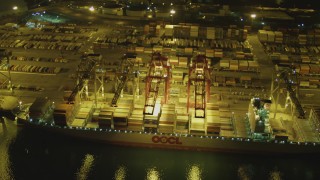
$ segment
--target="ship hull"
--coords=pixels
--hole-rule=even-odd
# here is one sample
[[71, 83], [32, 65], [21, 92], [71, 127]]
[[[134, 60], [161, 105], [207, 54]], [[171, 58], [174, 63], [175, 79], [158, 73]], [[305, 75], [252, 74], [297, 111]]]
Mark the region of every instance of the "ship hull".
[[255, 142], [250, 139], [234, 138], [215, 137], [207, 136], [194, 136], [159, 134], [155, 134], [135, 132], [111, 130], [93, 129], [61, 127], [39, 125], [31, 123], [26, 123], [24, 127], [47, 131], [51, 133], [84, 140], [123, 146], [144, 147], [153, 148], [174, 149], [181, 150], [204, 151], [229, 152], [236, 153], [249, 153], [257, 154], [261, 153], [284, 154], [320, 154], [320, 145], [312, 143], [292, 143], [288, 142], [284, 143], [276, 142]]

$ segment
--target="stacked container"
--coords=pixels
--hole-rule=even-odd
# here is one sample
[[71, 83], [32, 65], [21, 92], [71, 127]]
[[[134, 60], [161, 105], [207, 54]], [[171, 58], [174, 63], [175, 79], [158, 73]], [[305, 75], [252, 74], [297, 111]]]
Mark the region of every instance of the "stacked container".
[[259, 66], [257, 62], [255, 61], [248, 61], [248, 66], [249, 64], [248, 69], [248, 70], [256, 72], [260, 71], [259, 70]]
[[283, 33], [280, 31], [276, 31], [274, 32], [275, 36], [275, 43], [282, 44], [283, 42]]
[[235, 55], [235, 59], [239, 59], [240, 60], [241, 59], [245, 59], [245, 53], [242, 51], [237, 51]]
[[289, 59], [288, 55], [283, 54], [282, 53], [279, 57], [280, 62], [283, 63], [290, 63], [289, 60]]
[[268, 36], [267, 31], [263, 30], [259, 30], [258, 33], [258, 37], [260, 41], [260, 42], [264, 43], [268, 41]]
[[214, 50], [212, 49], [206, 49], [205, 52], [206, 57], [210, 58], [214, 57]]
[[128, 125], [128, 117], [130, 112], [128, 107], [120, 107], [122, 108], [117, 107], [114, 112], [113, 117], [114, 129], [119, 130], [126, 130]]
[[142, 131], [143, 114], [143, 106], [141, 107], [135, 107], [135, 108], [131, 113], [131, 115], [128, 120], [128, 127], [127, 129], [131, 131]]
[[156, 31], [155, 35], [158, 36], [160, 36], [161, 27], [158, 23], [158, 25], [156, 25]]
[[192, 55], [193, 53], [193, 48], [185, 48], [185, 55]]
[[248, 69], [248, 61], [239, 61], [239, 70], [242, 71], [247, 71]]
[[118, 103], [118, 107], [115, 108], [113, 115], [113, 121], [114, 129], [121, 130], [126, 130], [128, 125], [128, 118], [132, 109], [133, 101], [134, 100], [130, 99], [121, 98]]
[[156, 23], [154, 22], [150, 22], [149, 25], [149, 34], [154, 35], [156, 35]]
[[184, 57], [180, 56], [179, 59], [179, 66], [178, 64], [179, 67], [188, 68], [188, 57]]
[[220, 133], [220, 123], [219, 110], [219, 106], [216, 105], [211, 103], [207, 103], [206, 110], [206, 128], [207, 128], [206, 130], [208, 135], [219, 135]]
[[198, 38], [199, 30], [199, 26], [191, 26], [190, 31], [190, 38]]
[[299, 34], [298, 37], [298, 41], [299, 45], [306, 45], [307, 43], [307, 38], [306, 34]]
[[274, 43], [275, 41], [275, 33], [272, 31], [267, 31], [267, 42], [270, 43]]
[[186, 106], [187, 98], [183, 98], [181, 101], [179, 97], [179, 102], [180, 106], [178, 108], [176, 105], [175, 109], [176, 113], [176, 118], [175, 131], [176, 133], [187, 134], [189, 130], [189, 116], [187, 112]]
[[[230, 131], [232, 131], [233, 134], [233, 126], [231, 122], [231, 117], [232, 115], [228, 107], [223, 104], [222, 104], [220, 105], [219, 106], [219, 112], [220, 122], [220, 126], [221, 130]], [[220, 135], [222, 136], [221, 132]]]
[[207, 27], [206, 38], [212, 40], [216, 39], [215, 38], [215, 28], [213, 27]]
[[[206, 129], [205, 128], [205, 118], [198, 118], [194, 116], [196, 115], [192, 115], [191, 118], [190, 130], [190, 134], [197, 135], [204, 135]], [[196, 113], [195, 111], [194, 113]]]
[[320, 68], [318, 64], [309, 64], [310, 68], [310, 74], [320, 74]]
[[198, 34], [198, 38], [205, 39], [207, 39], [207, 27], [200, 26], [199, 29]]
[[165, 28], [165, 36], [170, 37], [174, 36], [173, 35], [173, 25], [166, 25]]
[[[11, 71], [21, 72], [38, 73], [56, 74], [61, 72], [62, 68], [58, 67], [43, 67], [39, 66], [25, 65], [11, 65], [10, 68]], [[8, 68], [7, 64], [4, 64], [4, 63], [0, 65], [0, 70], [4, 71], [8, 70]]]
[[38, 97], [32, 104], [29, 109], [29, 115], [30, 119], [36, 120], [43, 119], [43, 118], [46, 114], [50, 108], [51, 104], [51, 102], [46, 98]]
[[223, 57], [223, 53], [222, 49], [215, 49], [214, 52], [214, 57], [221, 58]]
[[238, 60], [230, 60], [230, 68], [229, 69], [233, 71], [238, 71], [239, 69], [239, 67]]
[[215, 80], [218, 84], [225, 84], [226, 78], [223, 76], [217, 76], [216, 75]]
[[294, 138], [298, 140], [296, 141], [305, 142], [317, 142], [318, 140], [316, 136], [314, 136], [314, 130], [311, 126], [311, 123], [307, 120], [305, 120], [297, 119], [293, 121], [293, 130], [297, 133], [294, 133], [298, 136]]
[[223, 28], [215, 28], [215, 39], [224, 39], [224, 32]]
[[311, 61], [309, 57], [310, 56], [305, 55], [301, 55], [300, 58], [301, 58], [301, 62], [304, 63], [310, 63]]
[[73, 122], [71, 124], [72, 127], [84, 127], [92, 116], [92, 105], [93, 105], [91, 101], [85, 101], [80, 104], [78, 112], [75, 115]]
[[71, 104], [60, 104], [55, 106], [53, 114], [53, 118], [56, 125], [61, 126], [67, 126], [72, 120], [73, 119], [75, 110], [75, 106]]
[[313, 88], [318, 88], [320, 84], [319, 79], [309, 79], [309, 82], [310, 86], [308, 87]]
[[178, 66], [177, 65], [179, 64], [179, 60], [178, 57], [174, 56], [170, 56], [169, 61], [170, 65]]
[[93, 119], [93, 121], [97, 121], [100, 128], [106, 128], [110, 129], [112, 127], [112, 123], [113, 113], [114, 112], [113, 108], [101, 108], [103, 109], [99, 109], [101, 110], [97, 112], [99, 114], [94, 114]]
[[303, 75], [311, 73], [310, 72], [310, 66], [307, 64], [300, 64], [300, 72], [299, 70], [300, 74], [302, 74]]
[[159, 120], [159, 129], [158, 129], [160, 133], [172, 133], [174, 132], [175, 116], [176, 118], [175, 109], [175, 105], [173, 104], [164, 104], [162, 107], [162, 111], [161, 116]]
[[145, 35], [149, 34], [150, 27], [148, 26], [150, 25], [145, 25], [144, 28], [144, 34], [147, 34]]
[[174, 26], [174, 37], [177, 38], [189, 38], [190, 36], [190, 26], [185, 26], [177, 25], [179, 26]]
[[235, 78], [231, 77], [227, 77], [226, 80], [226, 82], [225, 82], [227, 86], [235, 86], [236, 84]]

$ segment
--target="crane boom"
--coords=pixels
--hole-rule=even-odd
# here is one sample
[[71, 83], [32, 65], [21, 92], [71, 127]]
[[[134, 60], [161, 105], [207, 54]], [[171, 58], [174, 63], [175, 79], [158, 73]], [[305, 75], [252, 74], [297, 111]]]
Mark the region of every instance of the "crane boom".
[[90, 78], [90, 75], [94, 68], [97, 62], [93, 60], [90, 60], [90, 61], [86, 67], [82, 75], [79, 79], [79, 82], [75, 87], [68, 98], [68, 103], [71, 104], [72, 104], [73, 101], [76, 95], [79, 91], [79, 90], [83, 88], [84, 82], [85, 80]]
[[299, 114], [299, 118], [304, 118], [305, 116], [305, 112], [302, 107], [293, 89], [291, 84], [292, 84], [289, 79], [288, 77], [289, 75], [288, 71], [285, 70], [285, 71], [280, 72], [278, 75], [278, 77], [282, 78], [284, 81], [286, 85], [286, 89], [288, 90], [289, 94], [290, 97], [292, 101], [296, 107], [297, 110]]

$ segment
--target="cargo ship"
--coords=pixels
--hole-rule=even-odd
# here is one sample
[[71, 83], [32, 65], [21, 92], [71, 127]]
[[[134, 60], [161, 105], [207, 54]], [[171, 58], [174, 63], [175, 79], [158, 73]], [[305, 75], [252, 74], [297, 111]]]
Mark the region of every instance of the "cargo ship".
[[[83, 102], [83, 106], [79, 108], [79, 112], [71, 125], [62, 125], [60, 120], [37, 120], [30, 118], [27, 121], [23, 120], [24, 126], [30, 128], [47, 131], [57, 135], [63, 135], [70, 137], [96, 142], [124, 146], [156, 148], [185, 150], [227, 152], [236, 153], [262, 153], [285, 154], [316, 154], [320, 153], [320, 143], [317, 141], [290, 141], [286, 135], [273, 135], [266, 129], [270, 129], [270, 127], [261, 124], [260, 120], [257, 121], [256, 127], [261, 129], [259, 134], [258, 131], [250, 136], [244, 137], [240, 137], [235, 134], [231, 135], [229, 134], [225, 136], [221, 135], [221, 129], [220, 133], [204, 132], [202, 134], [198, 128], [198, 132], [191, 131], [184, 133], [173, 132], [171, 133], [166, 133], [159, 128], [161, 132], [151, 132], [143, 131], [143, 127], [138, 127], [130, 125], [125, 128], [118, 129], [116, 120], [117, 116], [112, 116], [116, 121], [106, 120], [110, 122], [94, 122], [94, 115], [98, 109], [93, 108], [89, 111], [88, 106], [93, 104], [89, 102]], [[49, 117], [54, 113], [56, 117], [58, 111], [61, 111], [62, 105], [52, 108], [42, 115]], [[79, 115], [84, 116], [85, 112], [89, 113], [85, 116], [92, 116], [86, 124], [83, 120], [79, 120]], [[102, 118], [102, 114], [106, 114], [106, 109], [99, 109], [99, 118]], [[305, 126], [309, 122], [304, 122]], [[251, 119], [247, 116], [247, 120]]]
[[[298, 117], [295, 113], [275, 112], [271, 107], [276, 110], [282, 109], [276, 105], [277, 99], [272, 96], [271, 100], [267, 99], [253, 98], [249, 100], [247, 112], [243, 118], [236, 116], [234, 111], [230, 109], [230, 105], [223, 100], [217, 101], [210, 99], [210, 74], [207, 60], [204, 55], [199, 55], [192, 59], [187, 69], [188, 73], [188, 79], [180, 84], [175, 82], [178, 88], [173, 87], [174, 82], [180, 74], [171, 69], [169, 61], [159, 53], [154, 53], [145, 76], [145, 88], [143, 93], [139, 93], [139, 67], [135, 58], [124, 58], [122, 64], [115, 88], [113, 93], [101, 92], [101, 88], [96, 87], [99, 83], [95, 82], [96, 90], [92, 96], [88, 91], [88, 74], [83, 75], [74, 91], [69, 91], [64, 103], [55, 103], [46, 98], [37, 98], [27, 111], [17, 119], [24, 123], [25, 127], [34, 128], [81, 139], [125, 146], [160, 148], [202, 151], [211, 151], [245, 153], [305, 154], [320, 154], [319, 131], [318, 133], [319, 120], [317, 110], [312, 109], [307, 114], [302, 108], [294, 94], [286, 73], [281, 73], [277, 75], [284, 81], [278, 81], [278, 85], [284, 85], [288, 91], [288, 100], [291, 99], [291, 106], [298, 109]], [[97, 80], [101, 72], [105, 78], [105, 73], [93, 63], [87, 66], [90, 72], [95, 71]], [[176, 95], [175, 91], [185, 92]]]

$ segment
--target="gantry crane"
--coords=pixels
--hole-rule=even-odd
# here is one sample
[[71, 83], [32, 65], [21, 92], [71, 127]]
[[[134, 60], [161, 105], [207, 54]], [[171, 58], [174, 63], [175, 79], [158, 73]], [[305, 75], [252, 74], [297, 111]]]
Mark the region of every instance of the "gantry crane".
[[112, 107], [116, 107], [117, 105], [118, 100], [121, 95], [123, 91], [123, 89], [126, 83], [129, 78], [133, 73], [133, 67], [135, 62], [136, 56], [135, 54], [128, 53], [124, 55], [122, 59], [120, 69], [118, 70], [117, 77], [117, 82], [118, 82], [113, 99], [112, 98], [111, 105]]
[[[276, 101], [275, 102], [275, 107], [274, 118], [276, 118], [277, 110], [278, 112], [279, 97], [281, 93], [285, 91], [282, 90], [285, 89], [287, 93], [286, 98], [286, 107], [288, 103], [289, 100], [291, 104], [291, 111], [292, 119], [295, 113], [295, 108], [298, 112], [298, 117], [300, 118], [304, 118], [305, 116], [305, 112], [302, 107], [297, 97], [298, 87], [294, 88], [295, 87], [293, 86], [298, 84], [298, 82], [294, 82], [292, 79], [294, 77], [295, 71], [291, 69], [294, 68], [290, 66], [288, 67], [284, 67], [280, 69], [280, 67], [276, 65], [277, 77], [276, 79], [272, 81], [271, 92], [271, 98]], [[283, 88], [283, 85], [285, 85], [285, 88]], [[297, 81], [297, 77], [296, 80]]]
[[71, 104], [73, 104], [75, 100], [75, 97], [78, 93], [81, 97], [81, 94], [85, 93], [86, 96], [88, 96], [88, 82], [92, 73], [95, 68], [96, 64], [99, 63], [96, 59], [86, 58], [88, 59], [82, 60], [82, 61], [78, 66], [78, 73], [77, 84], [69, 96], [67, 100], [68, 102], [66, 103]]
[[171, 70], [169, 64], [168, 66], [167, 58], [163, 56], [158, 52], [154, 52], [152, 55], [149, 67], [149, 71], [147, 76], [146, 79], [146, 84], [145, 93], [146, 97], [145, 101], [144, 114], [154, 115], [155, 111], [155, 107], [159, 92], [160, 85], [163, 81], [165, 83], [164, 96], [164, 103], [167, 103], [168, 99], [168, 92], [171, 76]]
[[293, 90], [292, 85], [292, 80], [289, 79], [290, 73], [289, 74], [288, 70], [284, 70], [277, 74], [277, 76], [282, 79], [283, 79], [284, 83], [285, 83], [288, 94], [291, 100], [295, 106], [299, 114], [299, 118], [305, 118], [305, 112], [302, 107], [296, 95], [296, 92]]
[[189, 113], [190, 103], [191, 105], [190, 98], [190, 89], [193, 84], [194, 86], [194, 99], [195, 117], [198, 118], [205, 118], [205, 115], [206, 103], [210, 96], [210, 73], [208, 63], [206, 59], [206, 56], [202, 55], [197, 55], [192, 61], [190, 66], [189, 69], [188, 92], [187, 106], [187, 110]]

